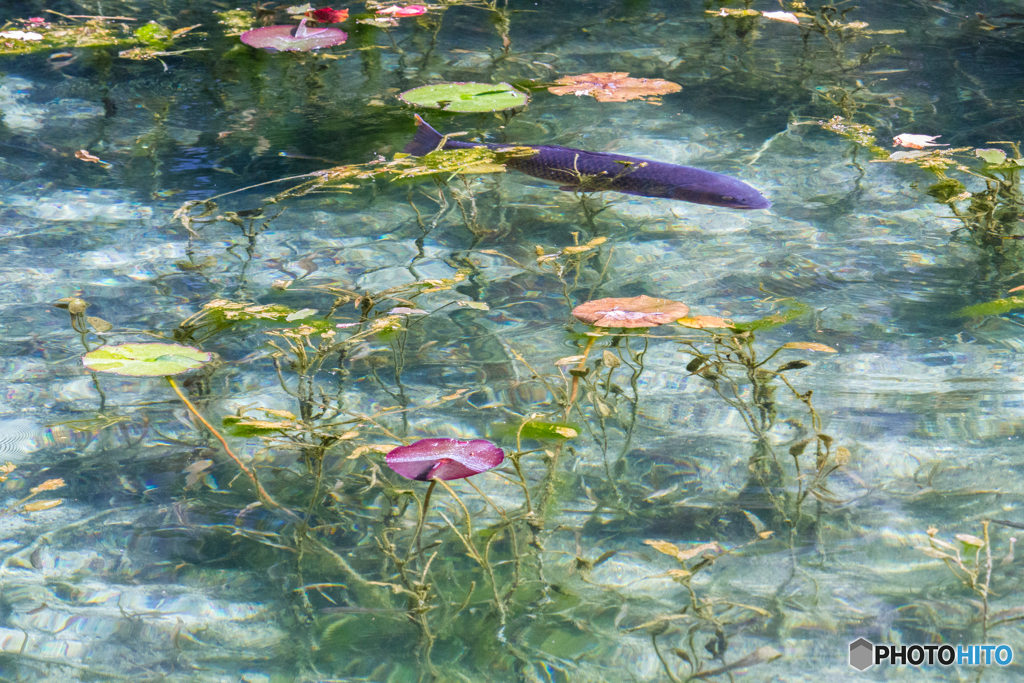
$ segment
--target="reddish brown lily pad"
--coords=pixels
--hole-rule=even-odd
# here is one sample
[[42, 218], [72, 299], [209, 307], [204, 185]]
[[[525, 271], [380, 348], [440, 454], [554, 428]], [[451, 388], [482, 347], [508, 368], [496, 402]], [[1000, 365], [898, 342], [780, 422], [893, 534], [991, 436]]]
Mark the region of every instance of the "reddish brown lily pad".
[[687, 305], [677, 301], [640, 295], [636, 297], [626, 298], [608, 298], [590, 301], [578, 306], [572, 311], [572, 315], [581, 321], [598, 327], [639, 328], [653, 327], [673, 322], [688, 315], [689, 309]]
[[451, 480], [465, 478], [496, 467], [504, 460], [504, 451], [493, 443], [483, 439], [464, 441], [447, 438], [433, 438], [420, 440], [408, 446], [402, 446], [394, 449], [385, 456], [386, 464], [398, 474], [406, 478], [421, 481], [427, 481], [431, 479]]
[[572, 76], [566, 76], [554, 81], [559, 85], [549, 87], [549, 92], [558, 95], [574, 94], [578, 96], [591, 95], [600, 102], [622, 102], [639, 99], [660, 104], [660, 95], [681, 91], [681, 86], [675, 83], [659, 79], [633, 78], [626, 72], [598, 72]]

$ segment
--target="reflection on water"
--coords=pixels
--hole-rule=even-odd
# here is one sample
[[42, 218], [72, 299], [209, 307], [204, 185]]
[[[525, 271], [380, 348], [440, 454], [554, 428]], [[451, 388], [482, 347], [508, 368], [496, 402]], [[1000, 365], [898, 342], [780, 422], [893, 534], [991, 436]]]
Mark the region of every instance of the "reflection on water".
[[[383, 29], [355, 22], [369, 11], [352, 5], [348, 44], [319, 54], [259, 53], [240, 45], [208, 7], [171, 3], [71, 3], [67, 14], [122, 16], [195, 30], [171, 46], [205, 49], [141, 62], [117, 57], [127, 46], [59, 48], [0, 58], [0, 357], [0, 463], [9, 461], [0, 484], [0, 677], [217, 681], [656, 681], [707, 678], [1009, 680], [1017, 667], [876, 667], [861, 674], [847, 664], [848, 643], [861, 636], [877, 643], [1007, 643], [1024, 657], [1017, 605], [1022, 589], [1014, 539], [1024, 518], [1019, 506], [1024, 360], [1019, 310], [966, 319], [955, 310], [1013, 295], [1024, 259], [1013, 237], [989, 245], [931, 191], [936, 176], [911, 164], [873, 163], [870, 151], [817, 125], [836, 116], [870, 126], [886, 155], [895, 134], [935, 134], [954, 147], [993, 147], [1022, 139], [1020, 33], [1014, 2], [866, 3], [843, 14], [809, 3], [798, 25], [665, 2], [446, 4]], [[411, 112], [394, 95], [433, 81], [509, 82], [532, 94], [522, 112], [426, 115], [439, 129], [488, 143], [561, 145], [692, 165], [743, 179], [772, 199], [771, 210], [748, 212], [614, 193], [582, 199], [548, 182], [515, 173], [391, 182], [380, 178], [267, 202], [315, 170], [391, 158], [414, 134]], [[728, 335], [663, 326], [644, 336], [586, 336], [569, 312], [584, 300], [645, 295], [687, 302], [692, 313], [746, 321], [798, 309], [789, 322], [753, 331], [758, 363], [782, 344], [816, 342], [838, 352], [787, 348], [764, 365], [741, 366], [746, 347]], [[247, 477], [162, 379], [90, 374], [79, 363], [87, 348], [161, 338], [195, 344], [217, 359], [179, 384], [274, 498], [261, 500]], [[382, 460], [390, 447], [424, 437], [490, 438], [514, 455], [497, 471], [432, 490], [428, 516], [419, 522], [427, 484], [397, 479]], [[559, 76], [605, 71], [676, 81], [683, 89], [657, 104], [554, 96], [541, 87]], [[215, 300], [287, 306], [294, 319], [179, 326]], [[315, 390], [304, 376], [295, 330], [330, 320], [301, 342], [309, 358], [324, 339], [353, 339], [317, 361]], [[113, 328], [75, 328], [65, 298], [74, 297]], [[1012, 230], [1024, 211], [1009, 182], [998, 211]], [[962, 192], [983, 194], [979, 162], [968, 152]], [[0, 22], [45, 15], [41, 4], [0, 8]], [[53, 492], [32, 491], [55, 477], [67, 485]], [[181, 205], [228, 193], [208, 207]]]

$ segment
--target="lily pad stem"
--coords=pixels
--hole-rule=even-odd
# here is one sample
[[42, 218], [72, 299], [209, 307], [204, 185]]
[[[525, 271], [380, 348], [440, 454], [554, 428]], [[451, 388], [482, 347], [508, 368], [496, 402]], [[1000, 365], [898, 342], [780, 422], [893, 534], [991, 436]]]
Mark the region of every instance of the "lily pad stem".
[[226, 441], [218, 431], [201, 415], [197, 409], [183, 393], [171, 376], [165, 376], [171, 387], [193, 415], [206, 427], [221, 444], [227, 454], [250, 480], [254, 486], [261, 501], [267, 506], [281, 510], [296, 521], [300, 521], [299, 517], [292, 512], [275, 501], [259, 482], [255, 474], [230, 448]]
[[409, 550], [419, 553], [421, 549], [420, 544], [421, 533], [429, 510], [429, 505], [432, 494], [438, 480], [436, 479], [431, 479], [428, 488], [424, 497], [418, 522], [412, 543]]
[[[568, 421], [574, 404], [578, 394], [579, 380], [579, 375], [574, 374], [572, 378], [570, 395], [567, 404], [565, 408], [564, 421]], [[596, 337], [590, 336], [581, 359], [574, 370], [578, 371], [582, 371], [586, 369], [586, 363], [590, 352], [596, 340]]]

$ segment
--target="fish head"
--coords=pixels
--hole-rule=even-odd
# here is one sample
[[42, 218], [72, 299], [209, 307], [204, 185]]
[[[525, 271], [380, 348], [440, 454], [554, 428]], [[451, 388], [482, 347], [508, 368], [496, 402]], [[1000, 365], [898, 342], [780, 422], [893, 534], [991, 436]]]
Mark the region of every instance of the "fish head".
[[738, 180], [716, 174], [713, 181], [674, 187], [671, 197], [675, 199], [708, 205], [745, 210], [767, 209], [771, 206], [771, 202], [763, 196], [754, 188]]

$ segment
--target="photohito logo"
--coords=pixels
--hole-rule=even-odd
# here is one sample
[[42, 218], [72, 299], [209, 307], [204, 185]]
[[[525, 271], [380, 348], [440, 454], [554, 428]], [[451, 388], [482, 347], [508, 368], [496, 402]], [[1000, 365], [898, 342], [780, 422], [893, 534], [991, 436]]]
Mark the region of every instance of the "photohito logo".
[[960, 645], [955, 647], [951, 645], [876, 645], [862, 637], [851, 643], [849, 647], [849, 665], [861, 672], [875, 664], [906, 665], [919, 666], [925, 664], [946, 666], [957, 665], [988, 665], [995, 664], [1003, 666], [1009, 665], [1013, 658], [1012, 648], [1006, 645]]

